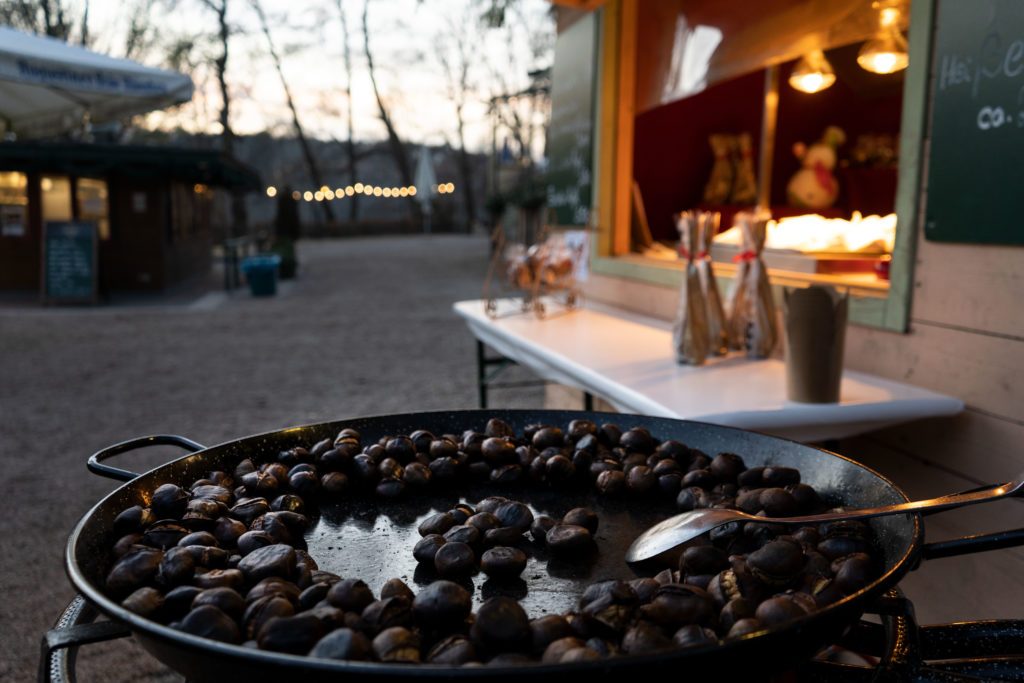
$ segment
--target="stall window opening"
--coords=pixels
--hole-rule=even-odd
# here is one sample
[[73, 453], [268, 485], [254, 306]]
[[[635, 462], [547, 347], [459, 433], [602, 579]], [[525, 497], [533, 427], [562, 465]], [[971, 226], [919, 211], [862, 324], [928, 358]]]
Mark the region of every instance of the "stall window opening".
[[95, 222], [100, 240], [110, 240], [110, 230], [108, 190], [107, 182], [99, 179], [85, 178], [72, 178], [60, 175], [45, 175], [40, 178], [40, 191], [43, 222], [54, 221], [70, 221], [74, 220]]
[[28, 231], [27, 218], [28, 192], [27, 194], [28, 183], [27, 176], [23, 173], [15, 171], [0, 171], [0, 237], [25, 237]]
[[[909, 1], [844, 0], [828, 6], [830, 12], [857, 20], [840, 31], [820, 25], [824, 19], [806, 11], [813, 4], [796, 2], [782, 32], [767, 32], [779, 23], [776, 13], [764, 11], [741, 26], [732, 26], [729, 14], [715, 3], [698, 1], [668, 5], [639, 2], [638, 45], [676, 43], [666, 54], [683, 55], [682, 66], [697, 61], [691, 37], [681, 51], [678, 26], [720, 26], [721, 36], [711, 56], [703, 55], [705, 75], [696, 86], [686, 81], [687, 69], [663, 63], [652, 51], [636, 51], [636, 116], [633, 127], [632, 175], [637, 187], [629, 196], [622, 188], [618, 197], [641, 205], [631, 213], [647, 218], [646, 225], [616, 225], [614, 229], [632, 233], [631, 256], [618, 250], [615, 255], [631, 260], [676, 262], [675, 213], [693, 209], [720, 212], [723, 233], [733, 225], [737, 212], [768, 208], [777, 223], [770, 226], [766, 262], [779, 282], [796, 284], [819, 280], [837, 284], [847, 283], [867, 295], [886, 296], [888, 265], [893, 249], [896, 226], [895, 206], [904, 72], [865, 67], [865, 54], [876, 32], [900, 35], [888, 41], [906, 47], [900, 31], [906, 29]], [[730, 275], [732, 262], [742, 249], [733, 235], [724, 237], [711, 256], [722, 263], [721, 274]], [[678, 12], [673, 35], [672, 23], [662, 19], [670, 11]], [[766, 150], [767, 170], [759, 164], [762, 147]], [[764, 116], [770, 101], [776, 109], [773, 117]], [[748, 39], [755, 34], [765, 39], [759, 42]]]
[[96, 222], [98, 228], [99, 238], [107, 241], [110, 237], [109, 203], [107, 182], [101, 179], [87, 178], [78, 178], [76, 182], [76, 200], [79, 220]]

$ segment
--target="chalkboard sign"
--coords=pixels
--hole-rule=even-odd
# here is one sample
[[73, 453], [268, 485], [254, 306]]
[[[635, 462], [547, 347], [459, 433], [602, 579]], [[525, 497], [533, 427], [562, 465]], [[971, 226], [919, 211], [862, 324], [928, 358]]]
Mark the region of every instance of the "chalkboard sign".
[[549, 169], [547, 175], [547, 206], [554, 210], [555, 219], [559, 225], [583, 226], [588, 224], [591, 205], [592, 187], [592, 147], [593, 143], [597, 32], [598, 28], [597, 11], [582, 17], [559, 36], [556, 43], [552, 79], [552, 112], [548, 138]]
[[928, 177], [925, 237], [937, 241], [1002, 244], [1024, 244], [1024, 225], [1021, 220], [1021, 170], [1024, 166], [1024, 3], [1019, 0], [939, 0], [934, 51], [934, 77], [931, 146]]
[[97, 228], [95, 222], [72, 222], [50, 221], [44, 224], [43, 281], [43, 299], [47, 302], [95, 302], [97, 294]]

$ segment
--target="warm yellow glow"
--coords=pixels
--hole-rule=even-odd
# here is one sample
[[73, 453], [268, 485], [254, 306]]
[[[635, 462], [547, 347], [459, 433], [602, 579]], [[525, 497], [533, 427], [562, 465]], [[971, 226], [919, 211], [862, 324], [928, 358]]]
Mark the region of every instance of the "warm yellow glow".
[[318, 191], [314, 193], [314, 198], [315, 196], [316, 201], [323, 201], [324, 197], [324, 196], [323, 192], [318, 190]]
[[333, 200], [335, 196], [335, 194], [332, 190], [328, 189], [327, 190], [322, 192], [323, 195], [325, 199], [329, 200]]
[[453, 193], [455, 188], [454, 184], [450, 182], [446, 184], [446, 192], [449, 193]]
[[[14, 171], [6, 172], [0, 171], [0, 187], [10, 189], [18, 189], [23, 190], [27, 188], [27, 175], [21, 172]], [[52, 188], [52, 181], [44, 177], [43, 182], [49, 181]]]
[[409, 196], [414, 196], [417, 194], [417, 190], [415, 186], [410, 186], [408, 192], [409, 192]]
[[367, 196], [372, 196], [374, 191], [373, 187], [369, 185], [364, 185], [363, 188], [363, 194]]
[[390, 197], [392, 196], [392, 192], [391, 188], [383, 188], [382, 191], [382, 195], [385, 197]]
[[292, 192], [292, 199], [297, 201], [298, 200], [302, 197], [302, 194], [297, 190], [296, 190]]
[[53, 181], [49, 178], [45, 177], [41, 179], [40, 184], [42, 191], [47, 192], [52, 191], [53, 187]]
[[277, 195], [277, 191], [276, 187], [272, 186], [268, 186], [266, 189], [266, 196], [272, 198], [276, 196]]
[[354, 186], [354, 191], [358, 193], [359, 193], [363, 192], [364, 186], [361, 182], [357, 182]]
[[[828, 219], [816, 214], [809, 214], [768, 221], [765, 249], [793, 251], [803, 253], [858, 253], [869, 254], [892, 253], [894, 248], [897, 218], [895, 212], [884, 216], [872, 215], [864, 217], [858, 212], [854, 212], [850, 220]], [[724, 244], [739, 247], [743, 244], [739, 227], [734, 227], [721, 233], [714, 238], [715, 244]]]
[[837, 80], [832, 67], [821, 50], [816, 50], [803, 56], [796, 64], [788, 80], [790, 86], [799, 91], [806, 93], [815, 93], [827, 89]]
[[436, 189], [437, 193], [442, 194], [446, 193], [446, 186], [443, 184], [439, 184]]
[[858, 52], [857, 61], [860, 66], [870, 72], [878, 74], [890, 74], [907, 68], [909, 61], [907, 49], [907, 42], [899, 29], [899, 21], [900, 13], [898, 8], [890, 6], [881, 8], [879, 15], [879, 32], [870, 40], [864, 43]]
[[196, 194], [200, 194], [204, 193], [208, 189], [207, 186], [201, 183], [195, 184], [193, 189]]
[[858, 64], [867, 71], [878, 74], [890, 74], [907, 68], [910, 61], [906, 52], [891, 49], [887, 44], [883, 44], [876, 41], [870, 41], [861, 48], [857, 58]]
[[402, 197], [407, 197], [409, 194], [409, 188], [405, 187], [403, 187], [399, 189], [399, 196]]
[[329, 189], [326, 185], [322, 185], [320, 188], [320, 192], [326, 195], [326, 194], [329, 190]]
[[303, 193], [303, 197], [306, 202], [312, 201], [312, 200], [314, 196], [312, 192], [307, 190]]
[[345, 192], [344, 188], [339, 187], [334, 190], [334, 194], [338, 197], [340, 198]]
[[789, 80], [789, 84], [796, 90], [807, 93], [816, 93], [828, 88], [835, 82], [836, 78], [834, 74], [811, 73], [798, 76], [793, 74]]
[[350, 185], [351, 186], [347, 186], [344, 190], [345, 195], [350, 197], [354, 195], [356, 191], [354, 187]]
[[378, 187], [373, 187], [372, 192], [373, 196], [377, 197], [381, 196], [383, 192], [382, 188]]

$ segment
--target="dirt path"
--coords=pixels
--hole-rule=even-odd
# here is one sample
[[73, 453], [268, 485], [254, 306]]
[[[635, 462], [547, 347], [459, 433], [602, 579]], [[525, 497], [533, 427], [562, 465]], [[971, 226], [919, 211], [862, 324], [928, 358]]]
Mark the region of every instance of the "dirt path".
[[[256, 300], [241, 292], [229, 297], [216, 292], [189, 304], [112, 306], [95, 309], [42, 309], [27, 307], [0, 309], [0, 436], [6, 505], [0, 519], [0, 588], [0, 681], [25, 681], [34, 679], [40, 638], [73, 595], [62, 565], [63, 543], [77, 519], [116, 484], [88, 475], [84, 459], [99, 448], [127, 438], [152, 433], [178, 433], [208, 445], [257, 432], [350, 416], [449, 408], [474, 408], [476, 399], [473, 338], [451, 311], [452, 301], [479, 297], [487, 263], [487, 243], [480, 237], [403, 237], [302, 243], [302, 278], [285, 286], [277, 298]], [[80, 681], [178, 680], [130, 642], [84, 647], [80, 654]], [[501, 407], [537, 407], [542, 399], [540, 388], [504, 390], [492, 402]], [[141, 470], [167, 461], [173, 450], [123, 458], [124, 466]]]

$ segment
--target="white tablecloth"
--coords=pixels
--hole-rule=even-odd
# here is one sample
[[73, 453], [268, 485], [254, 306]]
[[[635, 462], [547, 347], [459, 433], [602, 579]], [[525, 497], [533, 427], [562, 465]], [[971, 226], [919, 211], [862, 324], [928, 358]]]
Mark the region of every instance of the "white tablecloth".
[[453, 305], [477, 339], [548, 380], [581, 389], [605, 399], [621, 412], [697, 420], [764, 432], [800, 441], [819, 441], [841, 438], [916, 419], [955, 415], [964, 409], [961, 400], [902, 383], [850, 370], [844, 371], [839, 404], [801, 404], [786, 400], [785, 363], [774, 359], [750, 360], [740, 354], [714, 359], [699, 367], [678, 365], [671, 352], [671, 329], [667, 323], [593, 305], [540, 320], [530, 314], [516, 314], [518, 306], [503, 305], [500, 311], [510, 313], [493, 320], [485, 314], [482, 300], [459, 302]]

